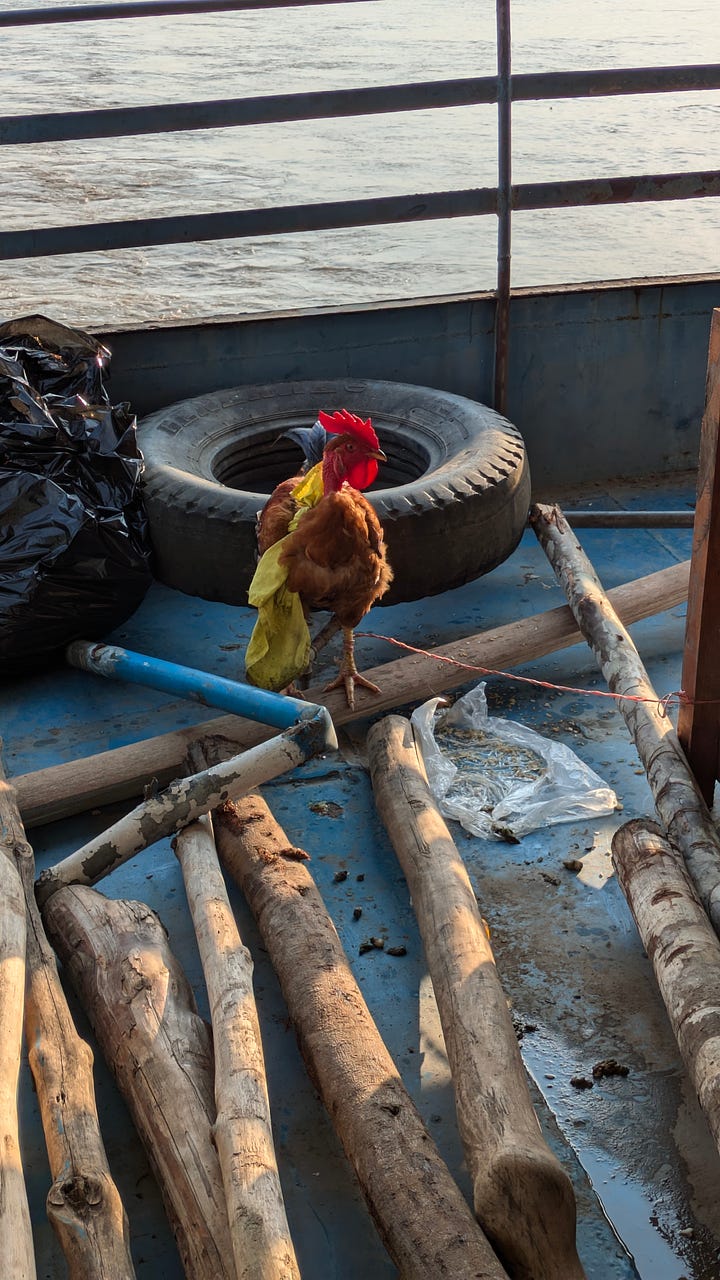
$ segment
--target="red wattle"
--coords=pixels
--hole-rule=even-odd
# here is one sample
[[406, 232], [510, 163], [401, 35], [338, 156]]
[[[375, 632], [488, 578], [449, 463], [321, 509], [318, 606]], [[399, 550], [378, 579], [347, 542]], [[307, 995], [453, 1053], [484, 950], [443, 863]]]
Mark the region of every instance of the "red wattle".
[[368, 488], [374, 481], [378, 473], [378, 462], [372, 458], [364, 458], [353, 463], [344, 476], [345, 481], [354, 488], [360, 491]]

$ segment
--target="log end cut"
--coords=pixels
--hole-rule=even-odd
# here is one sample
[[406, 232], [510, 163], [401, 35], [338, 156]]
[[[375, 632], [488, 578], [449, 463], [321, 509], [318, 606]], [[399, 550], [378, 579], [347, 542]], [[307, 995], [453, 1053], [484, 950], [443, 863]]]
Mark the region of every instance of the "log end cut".
[[570, 1180], [552, 1153], [526, 1147], [506, 1148], [475, 1176], [473, 1189], [475, 1212], [497, 1254], [515, 1280], [585, 1280], [585, 1274], [575, 1246], [576, 1204]]

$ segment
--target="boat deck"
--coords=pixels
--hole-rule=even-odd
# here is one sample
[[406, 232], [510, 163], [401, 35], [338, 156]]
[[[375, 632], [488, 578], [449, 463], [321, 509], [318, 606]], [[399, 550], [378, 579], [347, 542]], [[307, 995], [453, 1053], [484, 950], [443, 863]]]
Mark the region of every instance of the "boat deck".
[[[546, 1135], [573, 1177], [579, 1204], [578, 1248], [590, 1280], [710, 1280], [718, 1274], [720, 1239], [720, 1161], [685, 1074], [654, 979], [609, 859], [613, 831], [629, 817], [655, 813], [650, 789], [623, 720], [613, 701], [489, 678], [490, 714], [512, 717], [573, 748], [616, 792], [624, 810], [608, 817], [550, 827], [513, 844], [470, 837], [451, 824], [484, 914]], [[430, 980], [403, 875], [372, 803], [371, 785], [363, 760], [365, 724], [356, 722], [340, 733], [340, 753], [311, 762], [263, 789], [273, 812], [295, 843], [302, 845], [373, 1016], [439, 1148], [467, 1194], [470, 1190], [456, 1128], [451, 1086]], [[301, 1270], [314, 1280], [388, 1280], [397, 1272], [385, 1253], [321, 1103], [305, 1072], [274, 974], [242, 896], [230, 887], [242, 935], [253, 954], [281, 1178]], [[161, 694], [62, 669], [0, 688], [5, 767], [11, 777], [209, 718], [207, 709]], [[482, 580], [441, 596], [374, 611], [360, 628], [427, 648], [562, 604], [565, 600], [534, 534], [528, 531], [512, 558]], [[125, 647], [239, 679], [254, 612], [205, 602], [155, 584], [134, 616], [110, 638]], [[117, 1091], [98, 1053], [96, 1066], [103, 1130], [111, 1166], [129, 1214], [137, 1275], [172, 1280], [183, 1275], [152, 1174]], [[158, 912], [207, 1015], [207, 1000], [180, 871], [169, 841], [162, 841], [112, 874], [99, 888], [110, 896], [142, 899]], [[582, 529], [579, 536], [606, 589], [688, 558], [691, 530]], [[40, 1277], [60, 1278], [65, 1267], [42, 1208], [50, 1181], [35, 1093], [24, 1065], [21, 1121]], [[630, 628], [659, 696], [679, 688], [685, 610], [678, 607]], [[692, 508], [695, 483], [684, 479], [558, 496], [566, 506]], [[120, 810], [115, 806], [30, 831], [39, 871], [105, 828]], [[537, 660], [520, 673], [594, 692], [606, 687], [585, 644]], [[629, 1072], [580, 1091], [569, 1082], [611, 1057]], [[357, 648], [361, 668], [395, 658], [399, 652], [382, 640], [360, 639]], [[408, 949], [403, 957], [376, 950], [359, 955], [359, 944], [373, 933]], [[81, 1030], [92, 1040], [84, 1015], [71, 997]], [[580, 872], [564, 868], [567, 858], [582, 862]]]

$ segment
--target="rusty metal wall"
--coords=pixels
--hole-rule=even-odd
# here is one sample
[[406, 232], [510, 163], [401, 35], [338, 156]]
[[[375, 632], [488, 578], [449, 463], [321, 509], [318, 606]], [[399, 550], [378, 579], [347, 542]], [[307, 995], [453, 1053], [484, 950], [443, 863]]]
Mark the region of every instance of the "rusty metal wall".
[[[563, 287], [552, 290], [519, 290], [512, 297], [507, 414], [527, 439], [535, 491], [617, 476], [639, 476], [695, 467], [704, 396], [708, 340], [712, 307], [720, 305], [720, 276]], [[404, 304], [386, 304], [347, 311], [332, 309], [314, 314], [301, 313], [110, 332], [102, 336], [114, 352], [112, 368], [113, 397], [129, 399], [141, 415], [184, 398], [235, 385], [323, 377], [387, 379], [436, 387], [492, 403], [495, 299], [490, 293]]]

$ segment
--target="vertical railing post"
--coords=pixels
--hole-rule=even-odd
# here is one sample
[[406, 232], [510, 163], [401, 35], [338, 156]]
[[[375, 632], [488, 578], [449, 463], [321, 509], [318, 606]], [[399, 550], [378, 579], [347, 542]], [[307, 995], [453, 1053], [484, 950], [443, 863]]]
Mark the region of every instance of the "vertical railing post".
[[497, 58], [498, 77], [497, 86], [498, 132], [498, 188], [497, 207], [498, 229], [496, 305], [495, 314], [494, 385], [494, 406], [501, 414], [506, 412], [509, 334], [511, 265], [511, 120], [512, 104], [511, 81], [511, 45], [510, 0], [496, 0]]

